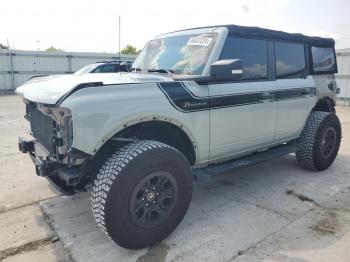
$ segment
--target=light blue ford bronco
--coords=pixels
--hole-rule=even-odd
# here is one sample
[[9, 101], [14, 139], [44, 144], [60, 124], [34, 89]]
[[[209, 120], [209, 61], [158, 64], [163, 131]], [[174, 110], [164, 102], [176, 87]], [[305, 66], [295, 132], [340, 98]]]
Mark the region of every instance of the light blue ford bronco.
[[194, 177], [226, 173], [235, 169], [294, 152], [298, 162], [307, 169], [317, 171], [325, 169], [332, 164], [337, 155], [341, 139], [341, 127], [335, 111], [336, 82], [334, 78], [337, 68], [333, 39], [311, 37], [259, 28], [230, 25], [223, 25], [184, 30], [161, 35], [149, 41], [132, 65], [132, 72], [125, 73], [66, 75], [34, 78], [17, 89], [17, 93], [23, 97], [26, 105], [26, 117], [30, 122], [32, 139], [19, 138], [19, 148], [24, 153], [28, 153], [34, 162], [37, 174], [48, 179], [65, 193], [72, 194], [91, 188], [92, 211], [98, 225], [109, 237], [121, 246], [132, 249], [142, 248], [159, 242], [173, 231], [184, 217], [191, 200]]

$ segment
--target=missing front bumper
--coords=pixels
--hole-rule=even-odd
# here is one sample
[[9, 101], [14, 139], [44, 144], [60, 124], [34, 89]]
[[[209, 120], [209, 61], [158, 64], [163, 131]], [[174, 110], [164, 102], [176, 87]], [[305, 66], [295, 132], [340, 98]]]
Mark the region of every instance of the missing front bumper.
[[80, 166], [69, 167], [52, 159], [49, 152], [39, 143], [35, 139], [31, 139], [19, 138], [18, 147], [19, 145], [19, 150], [23, 153], [29, 153], [32, 160], [35, 165], [35, 169], [38, 176], [46, 177], [59, 191], [66, 195], [70, 195], [74, 194], [76, 190], [81, 191], [85, 190], [81, 183], [82, 179], [86, 173], [86, 168], [83, 168]]

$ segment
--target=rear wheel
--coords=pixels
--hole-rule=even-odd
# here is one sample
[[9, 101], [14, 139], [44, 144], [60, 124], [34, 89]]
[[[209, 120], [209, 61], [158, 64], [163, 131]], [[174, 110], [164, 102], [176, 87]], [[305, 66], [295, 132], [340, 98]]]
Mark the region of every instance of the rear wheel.
[[302, 133], [299, 139], [300, 148], [296, 153], [297, 161], [303, 166], [308, 169], [320, 171], [326, 169], [332, 164], [336, 157], [340, 146], [341, 138], [341, 126], [338, 118], [335, 114], [324, 112], [316, 111], [311, 113], [310, 117], [309, 117]]
[[99, 227], [113, 240], [121, 246], [132, 249], [144, 248], [160, 241], [172, 232], [181, 221], [185, 214], [191, 200], [193, 181], [190, 167], [186, 158], [177, 150], [160, 142], [152, 141], [141, 141], [126, 145], [109, 157], [98, 173], [93, 185], [91, 202], [94, 216]]

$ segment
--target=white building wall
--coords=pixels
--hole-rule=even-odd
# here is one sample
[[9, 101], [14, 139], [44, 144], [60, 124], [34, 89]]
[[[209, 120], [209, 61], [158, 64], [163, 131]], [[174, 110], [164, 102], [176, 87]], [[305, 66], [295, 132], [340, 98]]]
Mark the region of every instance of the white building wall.
[[341, 49], [336, 51], [337, 55], [338, 74], [336, 74], [336, 78], [337, 84], [340, 89], [340, 92], [337, 97], [341, 101], [350, 102], [350, 49]]
[[[64, 74], [72, 73], [86, 65], [97, 61], [112, 60], [118, 60], [117, 54], [105, 53], [91, 53], [69, 52], [59, 52], [37, 51], [27, 51], [0, 49], [0, 91], [13, 90], [22, 84], [30, 78], [39, 75]], [[122, 55], [120, 60], [127, 61], [133, 61], [136, 56], [126, 55]]]

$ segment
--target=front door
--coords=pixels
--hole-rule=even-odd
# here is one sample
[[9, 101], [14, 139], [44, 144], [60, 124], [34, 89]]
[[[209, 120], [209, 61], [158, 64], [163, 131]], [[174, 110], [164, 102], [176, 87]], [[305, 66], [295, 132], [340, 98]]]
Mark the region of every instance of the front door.
[[271, 58], [273, 60], [273, 43], [264, 40], [248, 39], [233, 36], [228, 36], [219, 59], [241, 59], [243, 67], [242, 81], [229, 83], [217, 83], [209, 84], [210, 110], [210, 159], [218, 159], [224, 156], [238, 154], [250, 151], [273, 143], [275, 132], [277, 103], [275, 99], [276, 91], [276, 83], [274, 77], [274, 72], [270, 71]]

